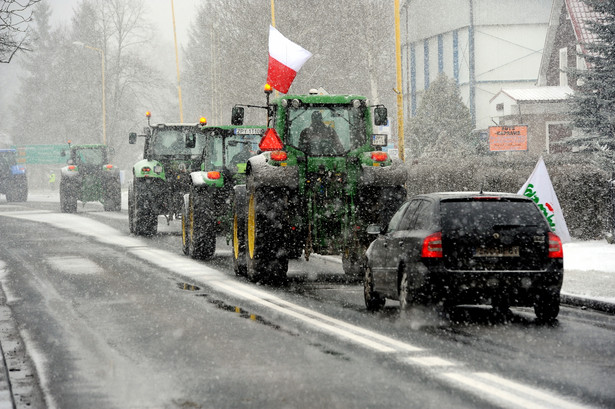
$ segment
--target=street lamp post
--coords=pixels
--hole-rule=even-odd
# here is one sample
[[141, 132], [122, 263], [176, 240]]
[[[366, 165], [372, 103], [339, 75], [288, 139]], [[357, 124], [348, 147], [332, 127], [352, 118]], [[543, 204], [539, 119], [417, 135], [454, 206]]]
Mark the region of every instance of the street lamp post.
[[103, 134], [103, 143], [105, 146], [107, 142], [106, 139], [106, 105], [105, 82], [105, 58], [104, 51], [101, 49], [87, 45], [79, 41], [75, 41], [73, 44], [80, 47], [83, 47], [97, 51], [101, 54], [101, 59], [102, 81], [102, 112]]

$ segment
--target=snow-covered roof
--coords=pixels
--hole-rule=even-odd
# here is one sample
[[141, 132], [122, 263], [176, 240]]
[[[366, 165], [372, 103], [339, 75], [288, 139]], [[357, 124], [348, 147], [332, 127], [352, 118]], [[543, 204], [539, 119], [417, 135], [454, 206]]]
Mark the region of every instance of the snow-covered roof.
[[522, 89], [503, 89], [494, 96], [490, 101], [491, 103], [499, 94], [504, 94], [516, 101], [532, 101], [536, 102], [553, 101], [560, 101], [566, 99], [575, 92], [568, 86], [547, 86], [545, 87], [538, 87]]

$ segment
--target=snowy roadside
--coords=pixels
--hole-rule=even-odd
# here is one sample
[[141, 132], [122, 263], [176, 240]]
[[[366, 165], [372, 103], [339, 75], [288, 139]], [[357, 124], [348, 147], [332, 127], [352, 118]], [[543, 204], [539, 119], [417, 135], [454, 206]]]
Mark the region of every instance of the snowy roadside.
[[608, 244], [605, 240], [593, 240], [591, 241], [575, 241], [564, 244], [564, 282], [561, 294], [609, 303], [615, 305], [615, 245]]

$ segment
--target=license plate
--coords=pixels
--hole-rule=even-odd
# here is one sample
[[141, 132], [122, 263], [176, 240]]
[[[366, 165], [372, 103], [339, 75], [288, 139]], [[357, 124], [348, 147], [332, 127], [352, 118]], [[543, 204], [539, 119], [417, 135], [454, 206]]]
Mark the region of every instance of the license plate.
[[514, 247], [494, 248], [476, 248], [474, 255], [476, 257], [520, 257], [519, 246], [512, 246]]

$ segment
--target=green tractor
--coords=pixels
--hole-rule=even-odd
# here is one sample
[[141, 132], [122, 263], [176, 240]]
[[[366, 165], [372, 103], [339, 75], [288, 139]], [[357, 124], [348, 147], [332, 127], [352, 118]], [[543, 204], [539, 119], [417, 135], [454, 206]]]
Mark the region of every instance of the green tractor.
[[28, 187], [26, 170], [24, 166], [18, 162], [17, 149], [0, 149], [0, 194], [6, 195], [7, 202], [26, 202], [28, 195]]
[[182, 218], [182, 235], [183, 253], [197, 259], [209, 259], [214, 255], [217, 235], [226, 235], [227, 243], [231, 240], [232, 225], [231, 221], [233, 188], [238, 184], [245, 184], [245, 172], [247, 160], [257, 153], [258, 145], [265, 131], [265, 126], [204, 126], [200, 135], [187, 135], [186, 146], [191, 149], [197, 148], [202, 152], [200, 169], [190, 174], [191, 182], [189, 192], [184, 197], [184, 204]]
[[[77, 202], [80, 201], [84, 203], [97, 201], [102, 203], [105, 211], [121, 211], [121, 194], [120, 171], [118, 167], [110, 163], [110, 148], [106, 145], [99, 144], [73, 145], [69, 142], [69, 158], [66, 165], [61, 169], [60, 190], [60, 208], [63, 213], [73, 213], [77, 211]], [[67, 151], [62, 151], [62, 156], [66, 156]]]
[[[286, 281], [289, 260], [303, 255], [307, 261], [312, 253], [324, 255], [341, 255], [346, 278], [353, 281], [363, 276], [365, 252], [371, 240], [367, 233], [367, 226], [371, 224], [386, 225], [393, 213], [406, 197], [405, 183], [406, 171], [402, 161], [389, 157], [381, 148], [387, 144], [386, 135], [373, 133], [371, 108], [364, 97], [352, 95], [322, 95], [312, 90], [309, 95], [282, 96], [269, 103], [269, 92], [266, 91], [268, 116], [270, 125], [260, 143], [259, 147], [262, 153], [249, 159], [246, 168], [246, 184], [235, 187], [233, 222], [233, 246], [234, 266], [236, 274], [247, 274], [249, 279], [277, 284]], [[387, 109], [379, 105], [374, 107], [374, 125], [385, 125], [387, 121]], [[245, 109], [238, 105], [233, 108], [232, 124], [241, 124]]]
[[128, 201], [129, 227], [131, 234], [149, 236], [157, 233], [159, 215], [164, 215], [168, 222], [181, 216], [183, 204], [183, 196], [190, 191], [191, 182], [190, 172], [199, 169], [202, 150], [198, 147], [190, 148], [186, 147], [186, 140], [188, 136], [194, 137], [201, 132], [201, 126], [207, 123], [205, 118], [201, 118], [201, 122], [189, 124], [185, 123], [175, 124], [171, 123], [150, 125], [151, 114], [147, 112], [148, 126], [144, 128], [144, 134], [129, 133], [129, 144], [135, 144], [138, 136], [145, 137], [143, 159], [134, 164], [132, 171], [133, 179], [129, 188]]

